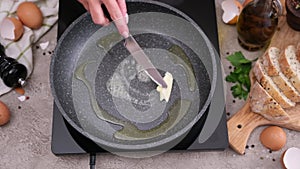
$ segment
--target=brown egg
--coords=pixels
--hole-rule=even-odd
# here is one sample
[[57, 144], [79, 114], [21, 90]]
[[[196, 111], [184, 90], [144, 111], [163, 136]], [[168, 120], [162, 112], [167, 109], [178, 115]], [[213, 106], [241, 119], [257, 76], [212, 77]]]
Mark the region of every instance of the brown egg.
[[38, 29], [42, 26], [43, 22], [43, 16], [41, 11], [38, 7], [37, 5], [32, 2], [24, 2], [20, 4], [17, 9], [17, 15], [24, 25], [30, 28], [34, 29]]
[[2, 38], [12, 40], [16, 41], [20, 39], [24, 32], [24, 28], [22, 22], [16, 18], [12, 17], [7, 17], [6, 19], [5, 17], [1, 23], [0, 28], [1, 29], [0, 32]]
[[1, 126], [9, 122], [10, 116], [10, 112], [7, 106], [1, 101], [0, 102], [0, 126]]
[[276, 151], [281, 149], [286, 143], [286, 134], [283, 129], [277, 126], [271, 126], [266, 128], [261, 132], [260, 136], [260, 140], [263, 145], [273, 151]]

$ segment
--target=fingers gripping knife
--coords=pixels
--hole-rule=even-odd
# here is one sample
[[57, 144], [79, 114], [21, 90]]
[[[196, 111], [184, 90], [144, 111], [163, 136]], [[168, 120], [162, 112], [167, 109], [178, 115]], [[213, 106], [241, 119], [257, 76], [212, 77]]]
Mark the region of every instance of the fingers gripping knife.
[[27, 71], [26, 67], [22, 64], [18, 63], [16, 59], [6, 56], [4, 47], [0, 43], [0, 76], [6, 86], [11, 87], [20, 87], [25, 85], [25, 80], [27, 76]]

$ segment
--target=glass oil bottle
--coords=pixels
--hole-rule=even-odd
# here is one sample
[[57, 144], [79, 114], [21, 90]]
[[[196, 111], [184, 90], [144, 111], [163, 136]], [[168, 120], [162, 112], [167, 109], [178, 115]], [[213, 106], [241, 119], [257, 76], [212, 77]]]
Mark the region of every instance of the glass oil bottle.
[[240, 45], [247, 50], [252, 51], [258, 50], [268, 45], [270, 42], [277, 28], [278, 24], [278, 17], [282, 12], [282, 6], [279, 0], [254, 0], [247, 4], [242, 10], [237, 23], [238, 40]]

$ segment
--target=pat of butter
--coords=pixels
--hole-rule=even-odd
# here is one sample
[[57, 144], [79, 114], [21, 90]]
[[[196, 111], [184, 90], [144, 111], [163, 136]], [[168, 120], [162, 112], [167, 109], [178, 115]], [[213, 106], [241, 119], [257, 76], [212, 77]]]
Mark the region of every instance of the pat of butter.
[[165, 100], [167, 101], [165, 102], [168, 102], [171, 94], [173, 82], [173, 77], [171, 73], [167, 72], [166, 72], [164, 77], [163, 78], [167, 85], [167, 88], [162, 88], [161, 86], [157, 86], [156, 90], [160, 93], [160, 101]]

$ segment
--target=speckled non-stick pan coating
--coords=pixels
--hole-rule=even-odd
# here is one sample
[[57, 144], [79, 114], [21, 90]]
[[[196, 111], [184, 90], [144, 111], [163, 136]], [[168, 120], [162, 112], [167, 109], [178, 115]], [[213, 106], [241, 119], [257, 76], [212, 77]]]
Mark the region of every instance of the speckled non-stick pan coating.
[[[199, 89], [199, 96], [202, 96], [199, 100], [199, 106], [198, 115], [192, 119], [188, 118], [184, 119], [179, 129], [175, 127], [167, 134], [157, 140], [153, 139], [149, 142], [144, 143], [128, 141], [119, 142], [112, 138], [101, 138], [100, 136], [96, 138], [82, 127], [75, 110], [73, 100], [72, 81], [79, 56], [88, 39], [102, 26], [96, 25], [92, 22], [91, 16], [87, 13], [78, 18], [64, 33], [59, 41], [52, 59], [51, 64], [50, 76], [51, 86], [55, 102], [64, 117], [74, 128], [87, 137], [91, 138], [95, 142], [105, 146], [123, 150], [142, 149], [149, 149], [160, 146], [177, 139], [188, 131], [192, 127], [194, 123], [198, 121], [207, 108], [209, 100], [214, 90], [216, 73], [215, 61], [214, 60], [215, 56], [214, 49], [202, 31], [188, 16], [173, 8], [163, 4], [155, 2], [139, 1], [131, 1], [127, 3], [129, 14], [144, 12], [161, 12], [178, 16], [183, 18], [194, 25], [203, 39], [203, 43], [198, 49], [204, 56], [199, 56], [187, 45], [171, 37], [155, 34], [142, 34], [134, 36], [143, 48], [157, 48], [168, 49], [173, 45], [177, 45], [181, 47], [188, 56], [192, 65]], [[121, 52], [123, 54], [127, 52], [121, 42], [112, 48], [103, 59], [103, 63], [99, 66], [96, 80], [101, 84], [95, 86], [97, 103], [106, 110], [117, 117], [122, 118], [111, 103], [107, 101], [103, 95], [109, 95], [104, 87], [108, 76], [115, 70], [117, 66], [123, 59], [119, 57], [113, 57], [113, 55], [117, 55]], [[174, 85], [173, 98], [178, 98], [177, 94], [179, 89], [175, 80]], [[152, 124], [136, 124], [142, 128], [146, 128]], [[174, 101], [171, 97], [170, 104]], [[137, 88], [142, 87], [142, 85], [138, 85]]]

